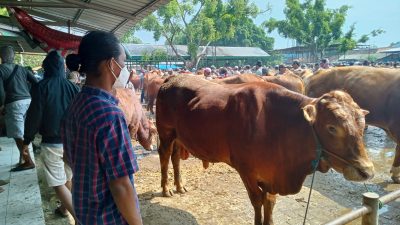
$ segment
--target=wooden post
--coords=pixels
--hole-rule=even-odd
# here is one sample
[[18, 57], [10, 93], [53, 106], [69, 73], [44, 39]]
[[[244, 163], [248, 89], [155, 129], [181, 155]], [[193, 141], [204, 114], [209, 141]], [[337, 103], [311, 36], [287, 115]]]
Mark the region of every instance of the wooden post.
[[379, 195], [375, 193], [371, 192], [368, 192], [363, 194], [363, 204], [371, 209], [371, 212], [367, 214], [362, 217], [362, 225], [378, 225], [379, 213], [378, 215], [379, 205]]

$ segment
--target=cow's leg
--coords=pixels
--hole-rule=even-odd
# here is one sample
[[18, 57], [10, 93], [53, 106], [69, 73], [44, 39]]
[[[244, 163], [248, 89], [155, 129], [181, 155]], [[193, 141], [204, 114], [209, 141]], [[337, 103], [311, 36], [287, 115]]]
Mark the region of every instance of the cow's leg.
[[187, 191], [182, 184], [182, 182], [180, 174], [180, 149], [175, 143], [171, 158], [173, 166], [174, 174], [174, 183], [176, 187], [177, 192], [183, 194]]
[[147, 107], [147, 111], [150, 111], [151, 114], [154, 114], [153, 109], [153, 104], [154, 100], [152, 96], [148, 96]]
[[267, 192], [265, 192], [263, 205], [264, 209], [264, 225], [273, 225], [273, 219], [272, 215], [273, 209], [275, 205], [276, 201], [276, 195], [270, 194]]
[[168, 168], [169, 160], [172, 154], [173, 146], [173, 142], [166, 142], [169, 144], [165, 144], [167, 143], [161, 141], [158, 152], [159, 152], [160, 163], [161, 169], [161, 179], [162, 195], [165, 197], [170, 197], [174, 194], [173, 193], [168, 187]]
[[240, 174], [240, 175], [248, 193], [249, 197], [254, 209], [255, 214], [254, 221], [254, 225], [261, 225], [262, 223], [262, 217], [261, 210], [263, 202], [263, 194], [260, 188], [259, 187], [256, 179], [245, 174]]
[[385, 128], [386, 133], [396, 142], [397, 142], [395, 155], [391, 170], [390, 171], [392, 175], [391, 177], [395, 184], [396, 183], [400, 183], [400, 131], [399, 126], [393, 126], [388, 129], [387, 131]]
[[395, 184], [396, 183], [400, 183], [400, 143], [398, 143], [396, 147], [396, 151], [395, 156], [393, 163], [393, 165], [390, 172], [392, 173], [392, 175], [391, 177]]

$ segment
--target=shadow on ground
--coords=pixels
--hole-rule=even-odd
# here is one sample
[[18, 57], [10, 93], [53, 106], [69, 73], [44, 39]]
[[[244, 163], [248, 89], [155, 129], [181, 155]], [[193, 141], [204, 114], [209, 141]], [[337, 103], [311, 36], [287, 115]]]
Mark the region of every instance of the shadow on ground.
[[157, 197], [161, 197], [161, 192], [156, 193], [152, 192], [147, 192], [139, 195], [138, 194], [141, 207], [141, 213], [143, 221], [143, 224], [148, 225], [176, 225], [180, 224], [191, 225], [197, 225], [199, 224], [194, 216], [188, 212], [176, 208], [172, 208], [167, 206], [161, 205], [160, 202], [152, 202], [153, 198]]

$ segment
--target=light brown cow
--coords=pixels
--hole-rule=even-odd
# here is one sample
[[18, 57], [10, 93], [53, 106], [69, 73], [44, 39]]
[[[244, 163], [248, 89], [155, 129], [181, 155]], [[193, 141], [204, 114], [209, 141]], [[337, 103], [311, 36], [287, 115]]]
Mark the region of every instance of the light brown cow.
[[255, 225], [262, 224], [262, 207], [264, 207], [264, 224], [273, 224], [272, 212], [276, 199], [276, 194], [285, 195], [298, 193], [306, 176], [312, 172], [312, 162], [317, 156], [317, 136], [323, 148], [324, 157], [317, 167], [319, 171], [325, 172], [331, 167], [343, 174], [346, 179], [357, 181], [365, 180], [373, 176], [373, 165], [367, 156], [362, 138], [365, 125], [364, 120], [366, 112], [360, 109], [348, 94], [340, 91], [331, 92], [317, 99], [311, 98], [288, 90], [278, 85], [265, 82], [255, 82], [240, 84], [221, 85], [193, 76], [175, 76], [167, 79], [160, 89], [157, 99], [156, 122], [160, 140], [159, 152], [162, 176], [161, 183], [163, 196], [169, 196], [173, 193], [167, 187], [169, 158], [172, 159], [175, 185], [179, 194], [186, 191], [181, 182], [179, 165], [181, 154], [187, 151], [196, 157], [206, 162], [224, 162], [236, 169], [240, 175], [246, 188], [255, 211]]
[[288, 73], [284, 75], [274, 76], [263, 76], [261, 77], [254, 74], [243, 74], [235, 76], [228, 77], [223, 79], [216, 79], [210, 81], [212, 82], [222, 84], [238, 84], [250, 82], [263, 82], [265, 81], [277, 84], [282, 86], [292, 91], [293, 91], [304, 94], [304, 85], [302, 79], [292, 73]]
[[119, 101], [118, 105], [124, 113], [130, 134], [132, 139], [137, 139], [142, 146], [147, 150], [151, 150], [151, 145], [153, 136], [157, 134], [156, 128], [152, 122], [148, 120], [136, 95], [133, 90], [124, 88], [125, 89], [119, 88], [114, 90], [114, 95]]
[[303, 80], [298, 76], [293, 73], [289, 72], [291, 73], [285, 73], [284, 75], [272, 76], [263, 76], [262, 79], [268, 82], [271, 82], [282, 86], [290, 90], [294, 91], [298, 93], [304, 94], [305, 93], [305, 89]]
[[242, 75], [237, 75], [228, 77], [221, 79], [214, 79], [210, 81], [212, 82], [222, 84], [238, 84], [250, 82], [264, 82], [264, 81], [261, 77], [254, 74], [240, 74]]
[[383, 68], [363, 67], [358, 67], [346, 67], [334, 68], [327, 70], [322, 70], [308, 79], [306, 89], [307, 95], [313, 97], [317, 97], [332, 90], [341, 89], [349, 93], [360, 106], [370, 111], [366, 118], [367, 123], [384, 129], [393, 140], [397, 142], [396, 153], [391, 171], [393, 182], [400, 183], [400, 70]]

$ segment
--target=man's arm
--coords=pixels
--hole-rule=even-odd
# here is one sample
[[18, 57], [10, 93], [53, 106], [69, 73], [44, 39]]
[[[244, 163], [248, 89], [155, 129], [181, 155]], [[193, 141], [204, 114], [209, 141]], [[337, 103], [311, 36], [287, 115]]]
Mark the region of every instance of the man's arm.
[[97, 131], [96, 135], [98, 150], [100, 154], [100, 163], [103, 168], [108, 181], [110, 190], [114, 201], [125, 220], [131, 225], [142, 224], [137, 196], [133, 184], [130, 180], [130, 176], [138, 170], [137, 163], [135, 159], [127, 126], [122, 112], [119, 112], [108, 118], [110, 122], [105, 123]]
[[122, 215], [127, 222], [131, 225], [142, 225], [142, 222], [137, 199], [137, 195], [135, 191], [133, 186], [130, 181], [129, 176], [118, 178], [114, 180], [110, 181], [109, 185], [112, 195], [117, 206]]
[[32, 72], [27, 70], [27, 79], [31, 84], [35, 84], [39, 82], [36, 78]]
[[24, 135], [24, 144], [26, 148], [33, 140], [35, 136], [39, 129], [40, 125], [42, 121], [43, 107], [43, 97], [40, 92], [40, 88], [38, 84], [34, 84], [31, 91], [32, 100], [26, 115]]

